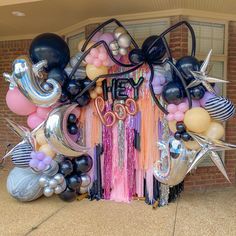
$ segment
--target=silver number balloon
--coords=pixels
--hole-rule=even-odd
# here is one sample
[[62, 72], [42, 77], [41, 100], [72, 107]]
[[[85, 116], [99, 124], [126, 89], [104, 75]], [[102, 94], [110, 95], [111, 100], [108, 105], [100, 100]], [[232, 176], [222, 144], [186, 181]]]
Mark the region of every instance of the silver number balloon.
[[186, 150], [184, 145], [182, 141], [176, 140], [175, 138], [171, 137], [168, 141], [167, 143], [161, 143], [159, 144], [161, 151], [161, 156], [159, 161], [155, 163], [154, 168], [154, 175], [157, 180], [162, 183], [167, 185], [172, 186], [176, 185], [183, 181], [183, 180], [186, 175], [188, 170], [189, 162], [188, 158], [186, 154]]
[[47, 63], [46, 61], [42, 61], [33, 66], [27, 57], [21, 57], [23, 58], [16, 59], [13, 64], [13, 71], [11, 75], [4, 73], [6, 80], [18, 87], [22, 94], [33, 103], [40, 106], [48, 107], [56, 103], [59, 99], [61, 95], [61, 88], [60, 84], [56, 81], [52, 79], [45, 80], [47, 83], [51, 84], [52, 89], [49, 91], [44, 90], [40, 85], [39, 78], [39, 71], [44, 67], [46, 67]]

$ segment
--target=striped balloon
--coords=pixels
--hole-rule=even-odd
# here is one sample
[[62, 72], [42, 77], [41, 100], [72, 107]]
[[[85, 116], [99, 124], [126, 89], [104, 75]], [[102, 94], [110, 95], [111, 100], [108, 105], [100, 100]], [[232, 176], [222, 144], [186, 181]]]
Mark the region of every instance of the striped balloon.
[[232, 117], [233, 116], [235, 112], [235, 108], [233, 103], [229, 100], [223, 97], [214, 97], [210, 99], [205, 103], [205, 108], [213, 119], [220, 121], [225, 121]]
[[31, 159], [30, 155], [33, 150], [31, 145], [28, 143], [22, 143], [22, 144], [18, 146], [13, 150], [12, 155], [12, 162], [13, 162], [15, 166], [25, 168], [25, 167], [29, 167], [29, 163]]

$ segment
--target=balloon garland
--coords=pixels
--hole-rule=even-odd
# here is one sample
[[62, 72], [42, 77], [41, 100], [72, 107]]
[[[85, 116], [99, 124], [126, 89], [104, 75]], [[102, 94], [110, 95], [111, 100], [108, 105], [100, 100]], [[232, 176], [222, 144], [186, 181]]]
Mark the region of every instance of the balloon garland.
[[[216, 83], [225, 83], [226, 81], [208, 76], [207, 71], [212, 51], [210, 51], [205, 60], [200, 62], [195, 56], [196, 42], [194, 31], [188, 22], [182, 21], [172, 26], [159, 35], [153, 35], [144, 40], [141, 49], [125, 27], [117, 19], [110, 19], [99, 26], [84, 40], [78, 44], [78, 53], [71, 58], [68, 46], [59, 36], [51, 33], [41, 34], [33, 40], [29, 51], [30, 59], [25, 56], [16, 59], [13, 63], [13, 70], [11, 74], [4, 73], [4, 77], [10, 84], [6, 99], [9, 109], [16, 114], [28, 117], [27, 122], [30, 129], [20, 126], [7, 119], [10, 128], [23, 140], [2, 158], [10, 156], [15, 167], [9, 174], [7, 184], [9, 193], [15, 198], [21, 201], [31, 201], [43, 195], [47, 197], [57, 194], [64, 201], [73, 201], [79, 196], [99, 200], [103, 198], [109, 200], [128, 202], [134, 199], [143, 199], [148, 204], [163, 206], [176, 199], [183, 190], [183, 181], [186, 175], [198, 165], [200, 161], [208, 155], [224, 176], [229, 180], [224, 165], [217, 151], [236, 149], [235, 145], [226, 143], [220, 139], [225, 135], [222, 123], [234, 115], [235, 108], [231, 101], [217, 95]], [[191, 55], [185, 56], [175, 61], [165, 37], [171, 31], [182, 25], [186, 26], [190, 32], [192, 40]], [[113, 32], [103, 33], [103, 28], [113, 22], [117, 25]]]

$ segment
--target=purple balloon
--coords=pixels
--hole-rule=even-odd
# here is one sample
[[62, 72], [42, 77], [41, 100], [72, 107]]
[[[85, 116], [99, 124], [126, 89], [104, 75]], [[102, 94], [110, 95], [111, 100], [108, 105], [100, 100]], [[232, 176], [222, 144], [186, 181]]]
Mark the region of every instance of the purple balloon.
[[37, 157], [37, 156], [36, 152], [32, 151], [30, 155], [30, 156], [32, 159], [36, 159]]
[[103, 33], [100, 31], [99, 31], [92, 37], [92, 41], [97, 42], [99, 41], [99, 39]]
[[205, 92], [205, 94], [203, 98], [198, 101], [200, 101], [200, 105], [203, 107], [204, 107], [207, 101], [212, 98], [216, 96], [215, 95], [209, 92]]
[[104, 35], [103, 33], [99, 39], [99, 41], [103, 41], [102, 40], [106, 42], [108, 45], [113, 41], [114, 41], [114, 35], [111, 33], [104, 33]]
[[47, 165], [48, 165], [52, 162], [52, 158], [48, 156], [44, 158], [43, 162]]
[[160, 86], [156, 86], [154, 87], [153, 85], [154, 92], [155, 94], [160, 95], [161, 94], [163, 90], [163, 86], [159, 85]]
[[29, 166], [33, 168], [37, 168], [38, 164], [39, 164], [39, 160], [35, 159], [31, 159], [29, 163]]
[[41, 161], [45, 158], [45, 154], [42, 152], [38, 152], [36, 153], [37, 155], [37, 159]]
[[199, 100], [192, 100], [192, 105], [193, 109], [195, 107], [200, 107], [201, 106]]
[[46, 164], [42, 161], [40, 161], [37, 167], [38, 170], [41, 171], [45, 170], [46, 168]]

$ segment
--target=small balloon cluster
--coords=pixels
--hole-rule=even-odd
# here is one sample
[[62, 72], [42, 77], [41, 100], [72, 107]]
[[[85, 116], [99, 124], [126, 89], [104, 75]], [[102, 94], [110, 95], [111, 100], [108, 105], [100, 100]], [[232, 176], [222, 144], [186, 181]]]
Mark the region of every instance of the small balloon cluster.
[[[10, 84], [6, 99], [9, 109], [16, 114], [28, 116], [28, 125], [32, 130], [7, 120], [10, 126], [23, 140], [3, 157], [11, 156], [15, 167], [8, 176], [7, 186], [10, 194], [21, 201], [31, 201], [43, 195], [48, 197], [57, 194], [65, 201], [74, 201], [78, 194], [86, 193], [92, 184], [93, 195], [91, 199], [109, 199], [128, 202], [135, 197], [144, 197], [147, 203], [157, 204], [159, 196], [161, 205], [167, 204], [169, 199], [174, 199], [171, 193], [177, 196], [183, 189], [183, 179], [207, 155], [229, 181], [224, 165], [217, 151], [236, 149], [235, 145], [223, 142], [224, 130], [223, 123], [234, 115], [235, 107], [230, 100], [219, 95], [217, 85], [228, 81], [209, 76], [208, 69], [212, 52], [211, 50], [204, 61], [200, 61], [195, 57], [196, 41], [193, 29], [188, 22], [182, 21], [170, 27], [160, 34], [147, 37], [140, 48], [121, 23], [115, 19], [110, 19], [99, 26], [85, 39], [78, 44], [78, 52], [70, 58], [69, 48], [65, 41], [57, 35], [50, 33], [41, 34], [31, 41], [29, 57], [21, 56], [14, 61], [11, 74], [4, 73], [4, 77]], [[164, 36], [181, 25], [186, 25], [191, 34], [192, 44], [191, 54], [175, 60]], [[116, 23], [117, 27], [111, 32], [102, 33], [103, 28], [111, 23]], [[158, 140], [159, 151], [153, 141]]]

